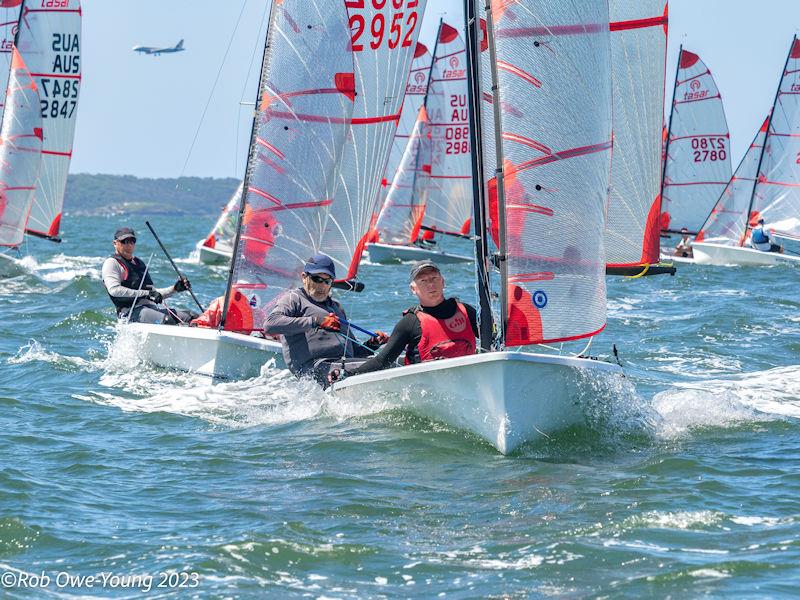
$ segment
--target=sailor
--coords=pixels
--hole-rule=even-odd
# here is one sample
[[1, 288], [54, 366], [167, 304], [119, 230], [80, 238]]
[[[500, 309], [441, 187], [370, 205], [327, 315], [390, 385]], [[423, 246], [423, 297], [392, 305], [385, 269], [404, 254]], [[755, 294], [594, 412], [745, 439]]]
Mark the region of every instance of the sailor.
[[682, 236], [679, 242], [675, 248], [674, 254], [675, 256], [693, 258], [693, 252], [690, 235], [687, 228], [683, 227], [680, 231]]
[[[269, 334], [280, 334], [285, 364], [298, 377], [306, 375], [313, 377], [325, 388], [328, 384], [328, 374], [333, 365], [355, 366], [362, 363], [373, 351], [354, 344], [347, 328], [345, 312], [340, 303], [330, 296], [335, 274], [335, 266], [333, 260], [325, 254], [316, 254], [306, 261], [302, 275], [302, 287], [290, 291], [279, 298], [266, 320], [265, 332]], [[389, 337], [385, 333], [377, 332], [377, 336], [369, 339], [365, 345], [369, 348], [376, 348]]]
[[104, 261], [102, 268], [102, 278], [106, 289], [116, 309], [118, 317], [134, 322], [173, 325], [190, 321], [198, 315], [190, 311], [170, 308], [162, 304], [163, 300], [176, 293], [191, 289], [191, 284], [186, 277], [179, 278], [173, 286], [166, 288], [155, 288], [145, 263], [134, 255], [136, 240], [135, 231], [124, 226], [115, 232], [113, 242], [115, 253]]
[[[476, 310], [471, 306], [454, 298], [444, 298], [445, 281], [438, 266], [430, 260], [415, 263], [410, 272], [410, 289], [420, 302], [404, 312], [385, 345], [378, 354], [354, 368], [344, 366], [344, 374], [348, 375], [372, 372], [392, 366], [401, 353], [405, 350], [405, 363], [410, 364], [440, 359], [470, 355], [475, 353], [478, 330]], [[330, 380], [334, 381], [342, 376], [342, 370], [334, 368], [331, 372]]]
[[783, 253], [783, 247], [777, 244], [772, 243], [770, 236], [765, 227], [765, 221], [763, 218], [759, 218], [757, 227], [752, 230], [751, 240], [751, 244], [754, 249], [765, 252], [772, 252]]

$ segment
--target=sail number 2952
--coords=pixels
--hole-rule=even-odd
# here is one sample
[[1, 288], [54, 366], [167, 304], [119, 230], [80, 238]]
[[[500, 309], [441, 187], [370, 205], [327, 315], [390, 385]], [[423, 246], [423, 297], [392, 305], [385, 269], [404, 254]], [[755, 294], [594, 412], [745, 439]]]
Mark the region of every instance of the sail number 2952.
[[[418, 20], [418, 0], [346, 0], [345, 5], [349, 11], [349, 24], [351, 31], [352, 49], [354, 53], [364, 51], [367, 44], [371, 50], [376, 51], [383, 45], [388, 45], [389, 50], [399, 47], [408, 47], [412, 45], [414, 31]], [[366, 16], [356, 11], [374, 13], [368, 25]], [[366, 1], [371, 3], [372, 9], [365, 8]]]
[[719, 137], [702, 137], [700, 138], [693, 138], [691, 141], [694, 162], [723, 161], [727, 159], [726, 144], [725, 138]]

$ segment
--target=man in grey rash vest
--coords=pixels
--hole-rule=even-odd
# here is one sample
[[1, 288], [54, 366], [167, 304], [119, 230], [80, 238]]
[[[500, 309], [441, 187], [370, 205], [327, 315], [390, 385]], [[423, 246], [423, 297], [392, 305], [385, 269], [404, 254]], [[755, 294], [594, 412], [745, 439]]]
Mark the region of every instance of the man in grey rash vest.
[[[287, 292], [277, 299], [276, 304], [266, 319], [265, 332], [271, 334], [280, 334], [285, 362], [289, 369], [298, 377], [308, 375], [314, 378], [325, 388], [328, 384], [328, 373], [334, 366], [361, 364], [370, 354], [370, 350], [356, 345], [349, 338], [353, 338], [346, 324], [346, 314], [340, 303], [329, 296], [335, 276], [335, 266], [332, 259], [324, 254], [317, 254], [307, 260], [302, 275], [302, 287]], [[378, 336], [367, 341], [365, 345], [369, 348], [375, 348], [386, 339], [387, 335], [377, 331]]]
[[444, 298], [445, 281], [438, 266], [430, 260], [415, 263], [410, 272], [410, 290], [419, 299], [419, 304], [405, 311], [393, 330], [386, 344], [379, 353], [358, 366], [345, 365], [343, 374], [340, 369], [332, 369], [330, 379], [334, 381], [344, 376], [372, 372], [392, 366], [405, 349], [405, 363], [409, 364], [475, 354], [478, 334], [477, 316], [474, 308], [453, 298]]
[[172, 287], [156, 289], [144, 262], [134, 256], [136, 237], [132, 229], [125, 227], [115, 231], [113, 242], [115, 253], [104, 261], [102, 268], [102, 278], [106, 289], [116, 309], [118, 318], [125, 318], [132, 322], [175, 325], [181, 323], [188, 323], [199, 315], [190, 311], [170, 308], [162, 305], [163, 300], [177, 293], [191, 288], [190, 282], [184, 277], [179, 279]]

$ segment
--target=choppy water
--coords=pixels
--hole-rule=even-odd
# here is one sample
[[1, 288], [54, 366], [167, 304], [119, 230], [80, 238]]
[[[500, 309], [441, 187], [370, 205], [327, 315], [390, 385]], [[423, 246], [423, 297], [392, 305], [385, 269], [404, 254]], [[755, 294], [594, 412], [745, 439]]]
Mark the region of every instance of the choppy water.
[[[98, 276], [118, 221], [100, 218], [67, 218], [64, 244], [29, 243], [31, 275], [0, 281], [0, 563], [2, 598], [154, 597], [241, 598], [280, 597], [367, 598], [371, 597], [750, 598], [797, 596], [800, 577], [800, 268], [684, 268], [678, 276], [609, 281], [609, 323], [592, 350], [607, 356], [616, 342], [633, 387], [622, 389], [609, 405], [588, 410], [588, 426], [565, 432], [505, 458], [471, 435], [373, 403], [343, 405], [313, 386], [273, 369], [250, 381], [211, 385], [207, 379], [156, 370], [139, 363], [132, 344], [116, 336], [112, 309]], [[410, 303], [405, 268], [367, 266], [362, 271], [369, 291], [344, 303], [354, 322], [387, 329]], [[163, 220], [154, 224], [176, 256], [186, 257], [211, 223]], [[226, 271], [179, 260], [205, 303], [221, 291]], [[448, 291], [472, 300], [471, 267], [447, 268]], [[132, 223], [139, 233], [138, 255], [147, 260], [156, 247], [141, 222]], [[156, 282], [165, 286], [175, 277], [158, 253], [152, 261]], [[103, 574], [92, 586], [72, 578]]]

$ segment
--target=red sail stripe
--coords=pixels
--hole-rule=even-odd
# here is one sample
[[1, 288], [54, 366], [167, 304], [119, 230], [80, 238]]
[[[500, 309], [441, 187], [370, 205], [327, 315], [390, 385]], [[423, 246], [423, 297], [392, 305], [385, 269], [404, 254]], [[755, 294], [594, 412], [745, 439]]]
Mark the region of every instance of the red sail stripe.
[[497, 67], [510, 73], [518, 76], [538, 88], [541, 88], [542, 84], [539, 80], [532, 75], [509, 63], [498, 60], [496, 62]]
[[582, 25], [549, 26], [508, 29], [498, 29], [496, 32], [496, 37], [501, 38], [519, 38], [541, 36], [575, 35], [600, 32], [606, 30], [605, 24], [588, 24]]
[[556, 277], [553, 272], [533, 272], [535, 273], [530, 273], [514, 274], [516, 275], [509, 274], [508, 279], [509, 283], [515, 283], [552, 280]]
[[612, 141], [561, 151], [549, 156], [541, 157], [521, 164], [514, 167], [511, 171], [511, 173], [519, 172], [531, 168], [533, 168], [554, 162], [558, 160], [562, 160], [608, 150], [612, 148]]
[[42, 150], [41, 153], [47, 155], [63, 156], [67, 157], [71, 157], [72, 153], [71, 151], [69, 152], [62, 152], [46, 150]]
[[286, 158], [282, 152], [262, 138], [257, 138], [256, 143], [266, 148], [282, 159]]
[[74, 75], [76, 74], [68, 74], [46, 73], [31, 73], [31, 76], [36, 77], [62, 78], [74, 79], [81, 80], [82, 78], [80, 74]]
[[610, 23], [610, 32], [645, 28], [668, 25], [668, 18], [665, 14], [661, 16], [648, 18], [614, 22]]
[[517, 134], [506, 132], [502, 134], [503, 139], [516, 142], [530, 147], [540, 151], [548, 155], [552, 155], [552, 150], [544, 144]]
[[675, 101], [675, 104], [683, 104], [696, 102], [715, 99], [721, 99], [720, 93], [715, 96], [710, 96], [702, 98], [696, 99]]

